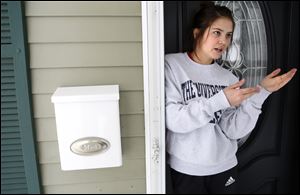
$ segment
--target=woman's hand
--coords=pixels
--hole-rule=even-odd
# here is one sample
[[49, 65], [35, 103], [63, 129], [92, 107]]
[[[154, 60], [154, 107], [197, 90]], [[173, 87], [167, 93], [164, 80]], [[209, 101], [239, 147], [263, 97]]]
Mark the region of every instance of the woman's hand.
[[240, 89], [241, 86], [245, 83], [245, 79], [243, 79], [238, 82], [234, 84], [227, 87], [223, 90], [226, 97], [231, 106], [239, 106], [242, 102], [244, 100], [248, 98], [258, 92], [259, 92], [259, 87], [252, 87]]
[[[278, 90], [288, 83], [293, 77], [295, 74], [297, 70], [296, 68], [291, 69], [290, 71], [284, 74], [280, 75], [278, 75], [281, 70], [282, 69], [278, 68], [264, 78], [260, 83], [260, 85], [268, 91], [270, 92], [274, 92]], [[277, 75], [279, 76], [276, 76]]]

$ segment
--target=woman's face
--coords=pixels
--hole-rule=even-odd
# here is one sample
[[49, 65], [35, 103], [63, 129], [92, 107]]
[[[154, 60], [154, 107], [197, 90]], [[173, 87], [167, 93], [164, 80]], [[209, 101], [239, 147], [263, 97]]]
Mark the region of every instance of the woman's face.
[[218, 19], [209, 27], [208, 27], [204, 33], [202, 40], [199, 41], [197, 45], [197, 53], [201, 56], [203, 61], [211, 62], [213, 60], [220, 58], [223, 52], [226, 51], [227, 47], [230, 45], [232, 37], [233, 27], [232, 21], [230, 19], [223, 17], [222, 17]]

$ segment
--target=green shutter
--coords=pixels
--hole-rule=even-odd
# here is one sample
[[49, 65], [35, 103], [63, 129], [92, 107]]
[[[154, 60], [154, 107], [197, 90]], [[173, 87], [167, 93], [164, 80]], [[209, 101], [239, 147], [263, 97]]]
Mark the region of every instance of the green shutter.
[[1, 1], [1, 194], [14, 193], [41, 193], [38, 174], [36, 154], [34, 140], [31, 103], [30, 94], [30, 84], [28, 79], [29, 71], [27, 60], [27, 51], [25, 45], [27, 43], [26, 36], [24, 12], [24, 7], [20, 1]]

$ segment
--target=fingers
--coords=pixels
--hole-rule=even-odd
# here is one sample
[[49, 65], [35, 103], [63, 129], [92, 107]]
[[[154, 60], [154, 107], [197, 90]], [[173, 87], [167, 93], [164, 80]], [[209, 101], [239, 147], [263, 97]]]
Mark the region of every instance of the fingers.
[[273, 72], [266, 76], [266, 78], [272, 78], [280, 73], [281, 69], [279, 68], [277, 68], [277, 69], [273, 71]]
[[259, 87], [252, 87], [248, 88], [240, 89], [240, 90], [243, 95], [251, 94], [254, 93], [252, 94], [259, 92]]
[[234, 84], [229, 86], [229, 88], [234, 89], [240, 87], [245, 83], [245, 79], [243, 79]]
[[292, 79], [295, 74], [297, 70], [298, 69], [293, 68], [293, 69], [286, 73], [280, 76], [280, 80], [281, 80], [279, 84], [279, 88], [283, 87], [285, 85]]
[[292, 69], [288, 72], [280, 76], [281, 78], [281, 80], [291, 79], [295, 74], [297, 70], [298, 69], [294, 68]]

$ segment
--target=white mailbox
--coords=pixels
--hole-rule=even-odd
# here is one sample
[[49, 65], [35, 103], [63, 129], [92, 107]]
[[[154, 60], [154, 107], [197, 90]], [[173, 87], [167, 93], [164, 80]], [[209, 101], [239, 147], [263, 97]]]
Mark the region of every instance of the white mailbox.
[[111, 167], [122, 166], [121, 140], [120, 131], [119, 104], [119, 85], [104, 85], [102, 86], [63, 87], [57, 88], [51, 99], [54, 104], [55, 110], [56, 121], [59, 151], [62, 170], [70, 170], [89, 169]]

